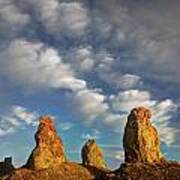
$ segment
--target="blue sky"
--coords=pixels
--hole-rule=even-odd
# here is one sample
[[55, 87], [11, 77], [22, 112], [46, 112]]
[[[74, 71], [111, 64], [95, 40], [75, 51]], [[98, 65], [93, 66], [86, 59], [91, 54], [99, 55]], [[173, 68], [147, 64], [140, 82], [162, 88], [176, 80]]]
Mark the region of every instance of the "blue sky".
[[161, 138], [161, 148], [167, 159], [180, 160], [179, 145], [180, 147], [179, 134], [180, 100], [179, 96], [180, 78], [180, 59], [180, 42], [179, 1], [157, 0], [148, 1], [142, 0], [132, 1], [115, 0], [89, 1], [53, 0], [49, 1], [39, 0], [0, 0], [0, 145], [0, 156], [2, 160], [5, 155], [12, 155], [17, 166], [22, 165], [27, 159], [34, 145], [34, 136], [40, 115], [50, 115], [54, 117], [58, 132], [64, 142], [68, 158], [73, 161], [81, 161], [80, 153], [82, 145], [90, 138], [95, 138], [102, 148], [109, 167], [118, 167], [123, 160], [122, 138], [127, 116], [130, 110], [134, 107], [143, 105], [151, 108], [153, 115], [152, 122], [158, 130]]

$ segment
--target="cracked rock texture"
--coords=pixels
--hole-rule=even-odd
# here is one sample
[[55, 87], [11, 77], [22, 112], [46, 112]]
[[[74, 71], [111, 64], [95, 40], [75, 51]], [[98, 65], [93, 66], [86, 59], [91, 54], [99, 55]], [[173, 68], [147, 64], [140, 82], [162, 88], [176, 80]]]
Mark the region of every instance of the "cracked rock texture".
[[82, 156], [83, 164], [84, 165], [88, 165], [93, 166], [99, 168], [106, 168], [106, 162], [105, 162], [101, 148], [97, 145], [95, 140], [93, 139], [89, 139], [91, 140], [88, 140], [82, 149], [81, 156]]
[[123, 142], [125, 153], [125, 162], [121, 164], [120, 168], [114, 171], [107, 168], [101, 149], [96, 143], [95, 140], [88, 140], [86, 144], [83, 147], [81, 152], [83, 163], [80, 164], [67, 161], [64, 151], [64, 147], [62, 141], [58, 136], [53, 124], [53, 120], [49, 117], [41, 117], [37, 133], [35, 135], [36, 145], [29, 158], [26, 165], [11, 172], [5, 176], [0, 177], [0, 180], [180, 180], [180, 165], [178, 162], [166, 161], [160, 151], [160, 140], [157, 131], [150, 122], [151, 114], [150, 110], [144, 107], [138, 107], [133, 109], [128, 117], [128, 120], [125, 129]]
[[135, 162], [154, 163], [160, 163], [163, 161], [165, 161], [162, 154], [160, 150], [160, 141], [158, 133], [155, 127], [151, 124], [150, 120], [151, 116], [151, 111], [148, 109], [144, 107], [138, 107], [133, 109], [128, 117], [128, 120], [126, 125], [125, 130], [123, 141], [123, 144], [125, 152], [125, 162], [131, 163]]
[[29, 158], [26, 165], [24, 166], [30, 169], [37, 170], [55, 167], [59, 165], [60, 165], [66, 161], [66, 159], [64, 151], [64, 147], [61, 139], [58, 135], [54, 126], [54, 124], [52, 118], [47, 116], [43, 116], [45, 117], [40, 117], [39, 122], [39, 126], [37, 131], [35, 135], [36, 145]]

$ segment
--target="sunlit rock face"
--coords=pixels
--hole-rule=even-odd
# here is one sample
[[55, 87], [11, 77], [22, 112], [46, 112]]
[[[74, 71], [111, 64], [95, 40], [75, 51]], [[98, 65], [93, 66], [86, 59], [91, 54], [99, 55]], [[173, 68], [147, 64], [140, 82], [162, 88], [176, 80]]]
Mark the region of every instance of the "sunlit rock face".
[[40, 117], [38, 130], [37, 131], [35, 135], [36, 145], [29, 158], [26, 165], [24, 166], [30, 169], [37, 170], [55, 167], [60, 165], [64, 162], [66, 162], [66, 159], [64, 151], [64, 147], [62, 141], [60, 137], [58, 137], [56, 130], [54, 127], [54, 124], [52, 118], [50, 117], [44, 116], [46, 117]]
[[156, 162], [157, 163], [164, 161], [164, 159], [160, 151], [160, 142], [157, 130], [152, 125], [150, 121], [151, 115], [151, 111], [148, 109], [144, 107], [138, 107], [133, 109], [128, 117], [128, 120], [125, 129], [124, 137], [123, 138], [123, 144], [125, 152], [125, 162], [133, 163], [135, 162], [152, 163]]
[[160, 144], [158, 134], [155, 128], [150, 124], [151, 113], [149, 110], [143, 107], [139, 107], [132, 110], [128, 117], [128, 121], [125, 130], [124, 139], [125, 159], [125, 163], [121, 164], [120, 168], [114, 171], [107, 168], [101, 149], [96, 143], [95, 140], [88, 140], [82, 149], [82, 156], [83, 164], [73, 163], [66, 160], [63, 144], [61, 140], [58, 136], [54, 127], [53, 120], [49, 117], [41, 117], [38, 130], [35, 136], [36, 142], [36, 146], [31, 155], [26, 165], [20, 168], [14, 170], [0, 179], [7, 180], [79, 180], [125, 180], [129, 179], [136, 180], [160, 180], [165, 179], [180, 180], [180, 163], [165, 161], [160, 151], [159, 146]]
[[83, 165], [88, 166], [88, 165], [93, 166], [99, 168], [106, 168], [106, 162], [105, 162], [101, 148], [97, 145], [94, 139], [90, 139], [92, 140], [88, 140], [84, 146], [83, 146], [81, 154], [83, 162]]

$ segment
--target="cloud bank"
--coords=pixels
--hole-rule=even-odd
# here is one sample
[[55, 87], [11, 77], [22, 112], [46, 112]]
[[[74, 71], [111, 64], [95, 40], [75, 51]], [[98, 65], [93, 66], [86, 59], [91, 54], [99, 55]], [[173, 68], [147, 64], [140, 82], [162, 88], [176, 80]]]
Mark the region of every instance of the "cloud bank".
[[[46, 96], [44, 89], [52, 93], [57, 90], [66, 92], [63, 98], [72, 106], [71, 113], [76, 115], [79, 120], [87, 125], [95, 126], [99, 124], [105, 128], [109, 128], [114, 131], [122, 131], [128, 112], [135, 106], [143, 105], [152, 108], [154, 115], [153, 122], [158, 129], [163, 142], [169, 145], [175, 141], [177, 137], [177, 127], [173, 126], [172, 119], [178, 108], [179, 99], [177, 97], [177, 90], [180, 84], [179, 58], [180, 26], [179, 22], [174, 20], [179, 18], [177, 7], [166, 2], [159, 1], [157, 9], [155, 1], [145, 4], [139, 0], [137, 3], [112, 0], [108, 1], [91, 2], [87, 1], [63, 1], [53, 0], [49, 1], [39, 0], [0, 0], [0, 37], [2, 40], [0, 43], [0, 72], [1, 80], [0, 87], [5, 87], [4, 84], [11, 84], [13, 90], [21, 91], [25, 93], [32, 90], [36, 97], [40, 92]], [[15, 115], [14, 108], [9, 116], [3, 113], [1, 120], [2, 127], [4, 127], [5, 122], [12, 124], [7, 128], [1, 128], [0, 134], [5, 134], [14, 130], [14, 126], [18, 126], [19, 120], [13, 120]], [[28, 119], [27, 123], [33, 120], [25, 115], [26, 109], [21, 110], [24, 114], [17, 119]], [[68, 129], [69, 125], [64, 123], [64, 129]], [[162, 12], [166, 12], [168, 8], [168, 13], [164, 16]], [[10, 107], [15, 104], [9, 104]]]

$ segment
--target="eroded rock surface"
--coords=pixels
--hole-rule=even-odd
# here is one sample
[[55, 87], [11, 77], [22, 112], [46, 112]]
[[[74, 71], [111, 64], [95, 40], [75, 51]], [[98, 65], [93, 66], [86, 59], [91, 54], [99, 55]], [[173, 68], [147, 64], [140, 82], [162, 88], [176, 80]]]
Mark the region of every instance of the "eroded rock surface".
[[25, 167], [30, 169], [37, 170], [55, 167], [60, 165], [66, 161], [66, 159], [64, 151], [64, 147], [62, 141], [60, 137], [58, 137], [56, 130], [54, 127], [54, 124], [52, 118], [50, 117], [44, 116], [46, 117], [40, 117], [38, 130], [35, 135], [36, 145], [29, 158]]
[[90, 174], [90, 173], [86, 168], [75, 163], [66, 162], [68, 163], [64, 163], [59, 166], [51, 168], [39, 170], [34, 170], [23, 168], [19, 169], [15, 171], [8, 177], [2, 180], [94, 180], [94, 176]]
[[101, 148], [97, 145], [94, 139], [90, 139], [92, 140], [88, 140], [82, 149], [81, 156], [82, 154], [83, 165], [88, 165], [93, 166], [99, 168], [106, 168], [106, 162], [105, 162]]
[[137, 108], [133, 109], [128, 117], [128, 121], [125, 130], [124, 138], [123, 142], [125, 151], [125, 163], [121, 164], [120, 168], [114, 171], [107, 169], [102, 152], [94, 140], [90, 140], [83, 146], [82, 153], [83, 165], [66, 161], [66, 158], [64, 154], [64, 148], [61, 139], [58, 137], [51, 118], [45, 117], [40, 118], [40, 124], [37, 132], [35, 136], [36, 142], [36, 146], [31, 155], [26, 165], [22, 168], [16, 169], [9, 174], [0, 178], [3, 180], [180, 180], [180, 163], [169, 161], [165, 161], [159, 149], [160, 143], [158, 134], [155, 128], [151, 124], [150, 120], [151, 116], [151, 112], [147, 108], [141, 107]]
[[164, 161], [164, 159], [161, 152], [160, 151], [160, 142], [158, 134], [156, 129], [152, 125], [150, 121], [151, 115], [151, 111], [148, 109], [144, 107], [138, 107], [133, 109], [128, 117], [128, 121], [126, 125], [125, 130], [123, 141], [123, 144], [125, 152], [125, 162], [134, 163], [134, 162], [155, 163], [153, 162], [159, 163], [163, 161]]

